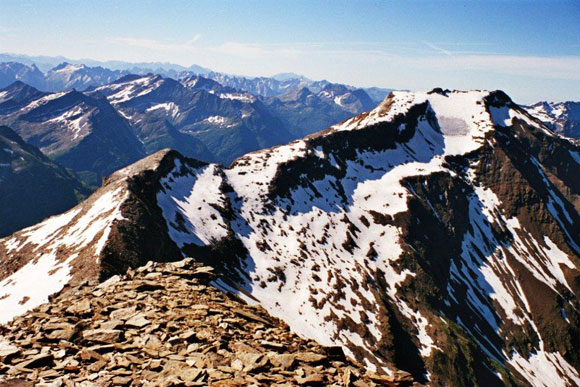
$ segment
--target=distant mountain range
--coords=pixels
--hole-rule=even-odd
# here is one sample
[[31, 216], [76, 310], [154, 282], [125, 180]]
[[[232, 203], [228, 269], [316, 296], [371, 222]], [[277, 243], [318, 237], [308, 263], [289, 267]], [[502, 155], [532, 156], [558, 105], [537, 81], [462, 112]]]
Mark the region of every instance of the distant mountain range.
[[[0, 88], [8, 85], [14, 81], [20, 80], [44, 91], [62, 91], [73, 87], [82, 90], [90, 86], [99, 86], [113, 81], [127, 74], [145, 75], [150, 73], [160, 75], [178, 80], [195, 75], [200, 75], [218, 82], [222, 85], [249, 92], [257, 96], [270, 97], [285, 93], [290, 90], [306, 87], [316, 93], [332, 82], [324, 81], [313, 81], [301, 75], [290, 73], [278, 74], [272, 77], [249, 77], [229, 75], [212, 71], [206, 68], [195, 65], [188, 67], [167, 63], [132, 63], [117, 61], [102, 62], [91, 60], [73, 60], [62, 57], [31, 57], [22, 55], [6, 54], [0, 54], [0, 62], [5, 62], [6, 68], [0, 67]], [[372, 87], [364, 88], [376, 105], [384, 99], [392, 89]], [[358, 89], [352, 86], [344, 86], [351, 90]]]
[[567, 137], [578, 139], [580, 139], [580, 102], [572, 102], [572, 101], [557, 103], [543, 101], [533, 105], [526, 107], [527, 111], [538, 118], [548, 126], [554, 132]]
[[135, 136], [129, 123], [115, 110], [104, 96], [96, 94], [88, 95], [75, 90], [52, 93], [45, 93], [18, 81], [0, 91], [0, 123], [9, 126], [30, 144], [40, 148], [42, 152], [65, 167], [69, 168], [90, 185], [98, 186], [103, 178], [115, 170], [146, 155], [143, 146]]
[[142, 72], [148, 73], [171, 72], [175, 74], [180, 72], [189, 71], [201, 74], [209, 73], [211, 70], [197, 65], [193, 65], [188, 67], [178, 65], [166, 62], [141, 62], [135, 63], [119, 61], [98, 61], [90, 59], [83, 59], [77, 60], [68, 58], [61, 56], [54, 57], [50, 56], [33, 56], [4, 53], [0, 53], [0, 62], [16, 62], [29, 65], [35, 64], [42, 72], [46, 72], [62, 63], [81, 64], [92, 67], [101, 67], [113, 70], [127, 71], [131, 73]]
[[[178, 80], [156, 74], [129, 74], [125, 71], [63, 63], [43, 74], [36, 66], [11, 62], [0, 64], [0, 85], [9, 84], [0, 91], [0, 123], [11, 127], [27, 141], [64, 166], [72, 170], [89, 185], [98, 186], [103, 177], [122, 166], [164, 148], [174, 148], [187, 156], [210, 162], [230, 163], [236, 158], [248, 152], [281, 144], [328, 127], [353, 115], [373, 108], [376, 104], [364, 90], [324, 81], [314, 82], [298, 79], [279, 81], [270, 78], [250, 79], [208, 73], [208, 77], [183, 72]], [[268, 98], [245, 90], [258, 90]]]

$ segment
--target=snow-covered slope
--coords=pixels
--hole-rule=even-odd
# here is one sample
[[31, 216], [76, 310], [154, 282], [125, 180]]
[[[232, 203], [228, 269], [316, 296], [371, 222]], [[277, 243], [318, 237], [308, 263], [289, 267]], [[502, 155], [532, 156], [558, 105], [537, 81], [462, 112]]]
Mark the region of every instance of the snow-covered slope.
[[[397, 368], [411, 372], [416, 379], [439, 385], [497, 385], [513, 383], [552, 386], [580, 384], [579, 324], [580, 264], [580, 184], [575, 177], [580, 169], [580, 148], [555, 135], [501, 92], [434, 90], [428, 93], [394, 92], [377, 108], [290, 144], [248, 154], [238, 159], [228, 168], [185, 158], [174, 152], [162, 152], [116, 174], [111, 182], [122, 181], [118, 192], [108, 184], [79, 209], [0, 241], [0, 254], [6, 262], [17, 261], [28, 248], [50, 261], [59, 250], [58, 262], [75, 262], [83, 253], [101, 279], [141, 260], [147, 246], [162, 246], [165, 260], [187, 254], [212, 265], [223, 274], [216, 284], [266, 308], [270, 313], [285, 320], [293, 330], [326, 344], [338, 345], [370, 369], [388, 373]], [[100, 198], [111, 191], [100, 234], [74, 234], [86, 224], [81, 211], [99, 207]], [[16, 279], [20, 270], [5, 270], [4, 289], [14, 275]], [[27, 292], [20, 288], [11, 299], [18, 299]]]
[[[49, 295], [60, 290], [68, 283], [79, 283], [86, 280], [96, 280], [144, 263], [149, 259], [159, 256], [160, 249], [165, 249], [164, 243], [156, 241], [154, 237], [144, 243], [140, 239], [147, 239], [146, 230], [141, 230], [142, 235], [136, 238], [131, 238], [124, 228], [128, 224], [140, 223], [158, 233], [150, 214], [143, 214], [141, 203], [134, 203], [136, 197], [132, 185], [140, 173], [148, 173], [160, 167], [161, 160], [168, 152], [164, 151], [151, 156], [115, 173], [108, 178], [104, 185], [83, 202], [65, 213], [51, 217], [36, 225], [20, 231], [0, 241], [0, 322], [4, 322], [21, 313], [47, 301]], [[127, 253], [120, 253], [115, 249], [128, 241], [139, 242], [143, 250], [138, 257]], [[140, 187], [139, 200], [147, 199]], [[166, 248], [165, 255], [170, 256], [171, 250]], [[122, 256], [121, 263], [115, 260]]]

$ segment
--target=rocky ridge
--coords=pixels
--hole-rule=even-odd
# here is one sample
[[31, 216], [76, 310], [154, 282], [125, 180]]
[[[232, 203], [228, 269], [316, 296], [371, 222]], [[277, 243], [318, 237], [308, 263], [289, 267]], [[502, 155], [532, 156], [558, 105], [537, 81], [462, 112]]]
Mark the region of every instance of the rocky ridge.
[[151, 262], [122, 276], [115, 276], [100, 284], [88, 281], [73, 288], [66, 288], [46, 303], [0, 327], [0, 383], [43, 386], [107, 386], [111, 385], [154, 386], [184, 385], [189, 386], [259, 386], [324, 385], [347, 386], [411, 386], [413, 382], [409, 374], [400, 371], [386, 377], [365, 371], [360, 365], [345, 357], [341, 349], [323, 347], [313, 341], [300, 338], [281, 321], [268, 315], [263, 308], [247, 305], [233, 295], [223, 293], [208, 284], [214, 278], [213, 269], [188, 258], [178, 262], [162, 264]]

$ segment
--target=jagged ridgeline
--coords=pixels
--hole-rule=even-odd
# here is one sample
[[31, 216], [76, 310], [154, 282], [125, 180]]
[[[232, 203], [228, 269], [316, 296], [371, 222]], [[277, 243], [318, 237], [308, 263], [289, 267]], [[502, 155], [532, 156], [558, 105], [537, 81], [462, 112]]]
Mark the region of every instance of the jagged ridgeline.
[[287, 145], [248, 154], [236, 160], [229, 168], [185, 158], [175, 151], [164, 150], [111, 175], [99, 191], [70, 211], [1, 240], [0, 308], [4, 322], [46, 301], [48, 294], [90, 278], [103, 280], [151, 260], [177, 260], [189, 255], [212, 267], [221, 275], [211, 283], [264, 308], [272, 315], [285, 321], [294, 332], [325, 345], [341, 345], [347, 354], [373, 372], [389, 374], [398, 369], [410, 372], [417, 381], [437, 385], [535, 385], [560, 386], [580, 384], [579, 320], [580, 214], [580, 148], [554, 133], [499, 91], [446, 91], [438, 89], [428, 93], [394, 92], [374, 110]]

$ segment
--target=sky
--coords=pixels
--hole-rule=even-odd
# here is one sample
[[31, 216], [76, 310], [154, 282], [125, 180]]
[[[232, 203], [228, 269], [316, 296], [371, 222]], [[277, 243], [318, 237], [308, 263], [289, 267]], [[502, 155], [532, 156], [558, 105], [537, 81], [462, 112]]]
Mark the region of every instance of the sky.
[[292, 72], [309, 77], [360, 86], [373, 86], [414, 90], [429, 90], [435, 87], [454, 89], [502, 89], [518, 102], [580, 100], [580, 1], [471, 0], [467, 1], [351, 1], [243, 1], [113, 0], [85, 1], [51, 0], [27, 1], [0, 0], [0, 52], [32, 55], [63, 56], [74, 59], [117, 60], [133, 62], [169, 62], [187, 66], [195, 64], [217, 71], [250, 76], [268, 76], [284, 72]]

